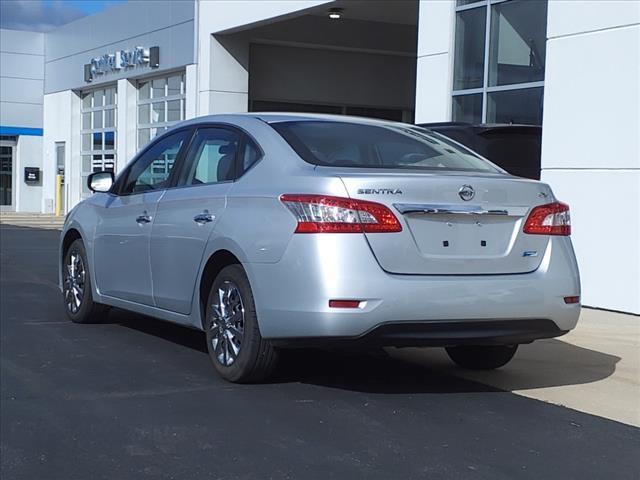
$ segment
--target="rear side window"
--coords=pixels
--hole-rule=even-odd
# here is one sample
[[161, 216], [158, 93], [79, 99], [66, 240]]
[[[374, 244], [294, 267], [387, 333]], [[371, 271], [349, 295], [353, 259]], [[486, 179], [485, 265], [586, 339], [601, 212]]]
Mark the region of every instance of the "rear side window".
[[235, 179], [235, 164], [240, 138], [239, 134], [234, 131], [221, 128], [203, 128], [198, 131], [187, 156], [184, 171], [178, 185], [197, 185], [218, 183]]
[[304, 160], [315, 165], [341, 167], [432, 170], [474, 171], [481, 172], [500, 172], [495, 167], [469, 150], [459, 146], [440, 135], [420, 128], [400, 125], [372, 125], [327, 121], [295, 121], [270, 124]]

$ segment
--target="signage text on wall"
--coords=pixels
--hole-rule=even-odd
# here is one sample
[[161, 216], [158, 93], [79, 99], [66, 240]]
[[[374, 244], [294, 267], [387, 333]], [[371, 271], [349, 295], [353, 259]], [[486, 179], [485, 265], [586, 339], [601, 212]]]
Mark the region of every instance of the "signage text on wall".
[[112, 53], [108, 53], [98, 57], [92, 58], [90, 63], [84, 66], [84, 81], [89, 82], [93, 81], [98, 77], [112, 72], [116, 72], [141, 66], [148, 66], [156, 69], [159, 65], [159, 47], [146, 48], [138, 46], [130, 50], [123, 49]]

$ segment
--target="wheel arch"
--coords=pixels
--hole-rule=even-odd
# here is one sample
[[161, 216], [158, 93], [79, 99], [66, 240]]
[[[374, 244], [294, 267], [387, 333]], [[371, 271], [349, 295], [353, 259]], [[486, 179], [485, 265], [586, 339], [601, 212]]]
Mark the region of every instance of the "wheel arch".
[[203, 329], [205, 328], [206, 310], [206, 303], [208, 298], [209, 292], [214, 280], [221, 270], [227, 266], [237, 264], [242, 266], [240, 259], [230, 251], [225, 249], [220, 249], [210, 255], [204, 267], [200, 280], [198, 295], [198, 303], [200, 314], [200, 321]]
[[78, 239], [82, 240], [84, 243], [84, 240], [79, 230], [75, 228], [71, 228], [66, 231], [62, 241], [61, 256], [63, 260], [68, 249], [73, 242]]

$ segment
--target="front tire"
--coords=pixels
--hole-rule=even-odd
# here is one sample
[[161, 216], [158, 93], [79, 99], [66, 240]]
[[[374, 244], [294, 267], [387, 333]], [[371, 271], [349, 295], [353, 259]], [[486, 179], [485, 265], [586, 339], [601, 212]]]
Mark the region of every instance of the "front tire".
[[458, 365], [464, 368], [475, 370], [488, 370], [500, 368], [508, 363], [513, 357], [517, 351], [518, 345], [499, 345], [495, 346], [463, 346], [447, 347], [446, 351], [450, 358]]
[[277, 351], [270, 343], [262, 338], [259, 329], [253, 296], [249, 282], [245, 272], [241, 266], [236, 264], [225, 267], [214, 280], [207, 299], [205, 329], [209, 356], [217, 372], [228, 381], [239, 383], [247, 383], [264, 381], [273, 373], [277, 360]]
[[63, 290], [63, 304], [67, 315], [74, 323], [98, 323], [104, 319], [108, 311], [108, 307], [94, 302], [92, 295], [92, 287], [91, 280], [85, 247], [81, 239], [76, 239], [69, 247], [65, 253], [62, 268]]

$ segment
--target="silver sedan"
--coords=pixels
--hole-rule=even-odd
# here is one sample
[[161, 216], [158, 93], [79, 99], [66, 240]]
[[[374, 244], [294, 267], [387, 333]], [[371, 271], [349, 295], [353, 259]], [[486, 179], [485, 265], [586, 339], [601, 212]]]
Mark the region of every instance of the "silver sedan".
[[407, 124], [337, 116], [256, 113], [204, 117], [181, 123], [152, 141], [115, 178], [111, 172], [95, 172], [87, 180], [94, 195], [77, 205], [66, 218], [60, 244], [60, 283], [66, 312], [73, 322], [97, 322], [114, 306], [205, 331], [211, 361], [222, 377], [235, 382], [261, 381], [272, 372], [281, 349], [293, 346], [369, 347], [444, 346], [452, 360], [463, 367], [481, 369], [499, 368], [512, 358], [519, 344], [562, 335], [576, 326], [580, 309], [579, 275], [571, 243], [569, 207], [557, 200], [547, 184], [512, 176], [461, 145], [428, 130]]

